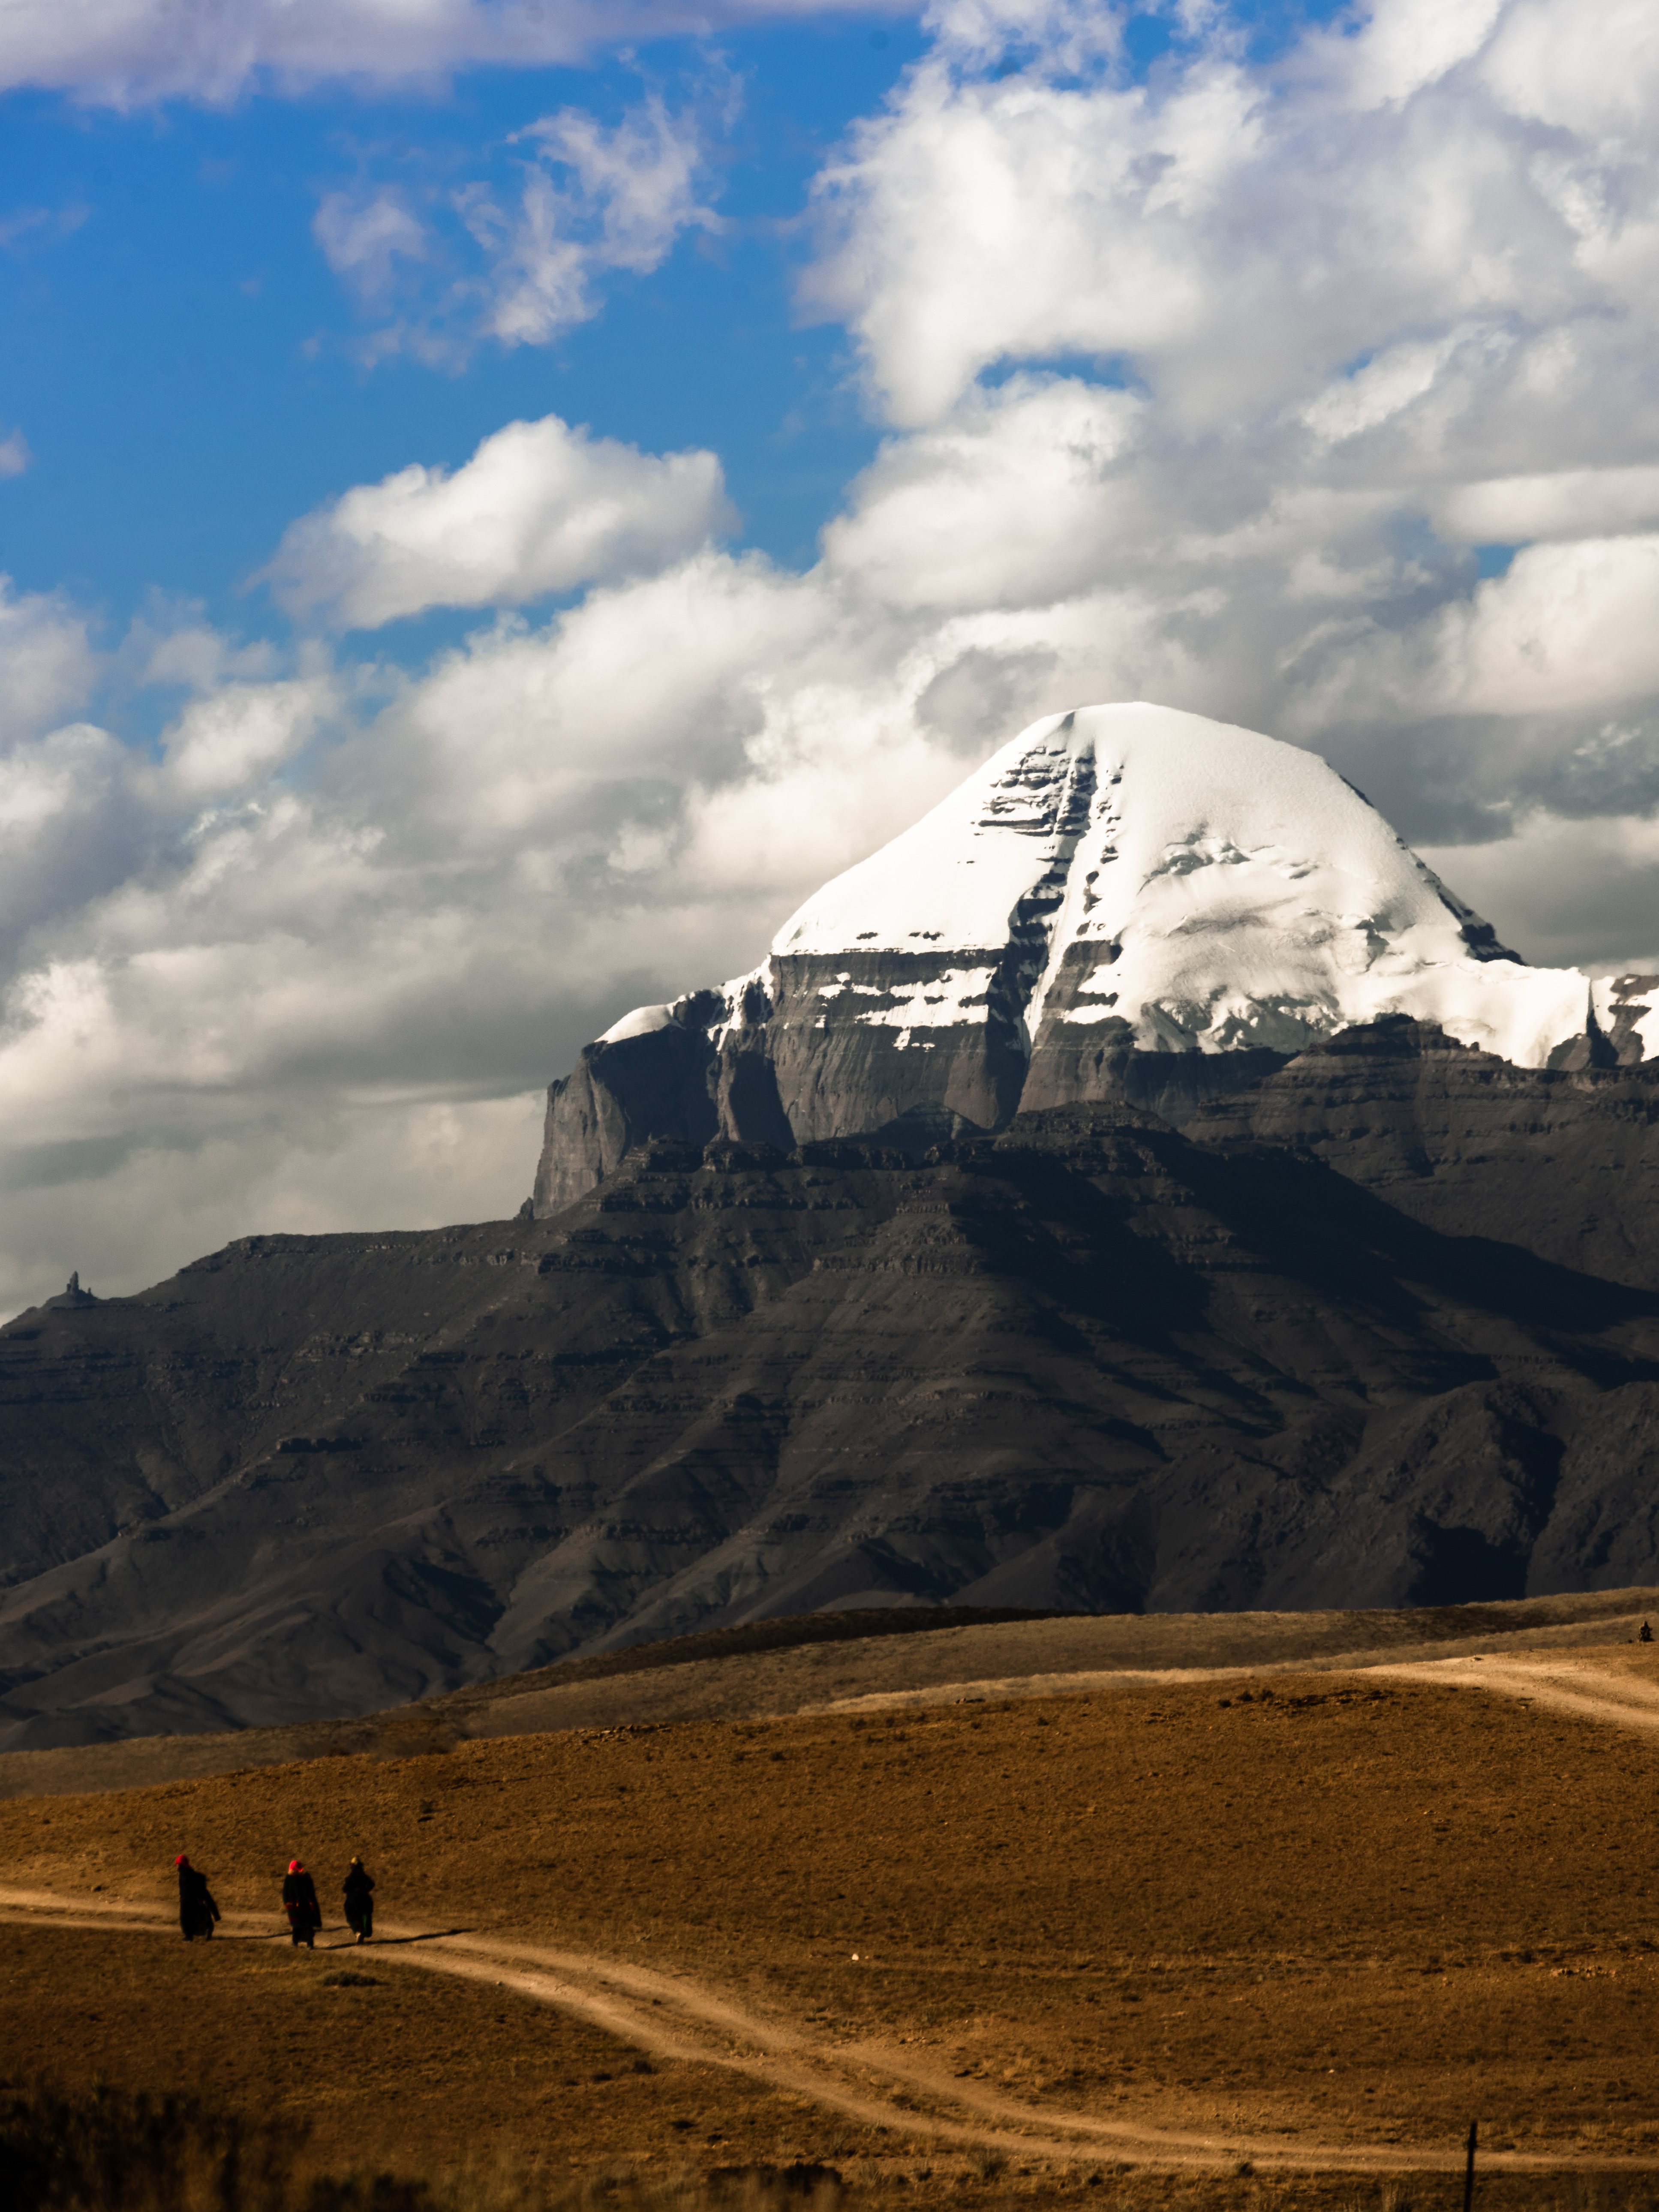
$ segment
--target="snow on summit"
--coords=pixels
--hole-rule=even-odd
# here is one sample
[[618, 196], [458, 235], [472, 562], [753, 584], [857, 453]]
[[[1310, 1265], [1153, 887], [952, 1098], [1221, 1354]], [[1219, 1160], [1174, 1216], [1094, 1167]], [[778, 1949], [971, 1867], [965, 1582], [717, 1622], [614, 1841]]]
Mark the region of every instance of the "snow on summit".
[[1389, 1015], [1411, 1015], [1520, 1066], [1540, 1066], [1612, 1003], [1578, 971], [1528, 968], [1412, 853], [1369, 802], [1316, 755], [1248, 729], [1151, 703], [1085, 707], [1032, 723], [911, 829], [822, 888], [782, 926], [762, 967], [722, 988], [628, 1013], [599, 1042], [615, 1044], [713, 1012], [719, 1036], [783, 1006], [821, 1032], [878, 1031], [900, 1052], [939, 1050], [946, 1034], [999, 1022], [1027, 1059], [1036, 1047], [1215, 1054], [1259, 1047], [1292, 1055], [1339, 1030]]
[[915, 1032], [963, 1018], [1012, 943], [1028, 945], [1027, 1038], [1036, 1037], [1057, 978], [1070, 975], [1053, 1018], [1070, 1027], [1126, 1022], [1140, 1049], [1218, 1052], [1255, 1045], [1293, 1053], [1345, 1025], [1409, 1013], [1518, 1064], [1537, 1066], [1586, 1025], [1589, 985], [1577, 971], [1532, 969], [1496, 945], [1491, 928], [1446, 890], [1367, 801], [1317, 756], [1254, 732], [1155, 704], [1083, 708], [1033, 723], [911, 829], [811, 897], [774, 939], [774, 959], [860, 952], [958, 952], [955, 971], [918, 985], [913, 1001], [872, 1008], [862, 1018]]
[[627, 1014], [552, 1087], [534, 1204], [544, 1215], [581, 1195], [646, 1136], [757, 1140], [778, 1148], [863, 1134], [905, 1148], [1006, 1127], [1016, 1114], [1116, 1097], [1176, 1123], [1341, 1030], [1405, 1015], [1522, 1067], [1640, 1062], [1659, 1048], [1658, 978], [1589, 981], [1577, 971], [1528, 968], [1408, 849], [1370, 804], [1317, 756], [1254, 732], [1152, 704], [1084, 708], [1033, 723], [913, 827], [814, 894], [783, 927], [758, 969], [725, 985]]

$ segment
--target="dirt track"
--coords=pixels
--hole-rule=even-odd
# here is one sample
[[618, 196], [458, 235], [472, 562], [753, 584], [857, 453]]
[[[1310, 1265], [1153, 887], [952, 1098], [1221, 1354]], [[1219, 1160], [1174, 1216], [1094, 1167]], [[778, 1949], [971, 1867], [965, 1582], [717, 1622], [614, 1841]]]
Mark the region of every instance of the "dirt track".
[[1659, 1618], [1659, 1589], [1643, 1589], [1481, 1606], [1364, 1613], [1083, 1616], [989, 1625], [686, 1659], [677, 1655], [702, 1649], [696, 1638], [510, 1677], [361, 1719], [0, 1753], [0, 1799], [122, 1790], [264, 1765], [356, 1753], [399, 1759], [473, 1739], [635, 1725], [740, 1721], [814, 1712], [867, 1712], [952, 1704], [965, 1698], [1022, 1698], [1107, 1692], [1262, 1673], [1337, 1672], [1490, 1652], [1626, 1643], [1648, 1613]]
[[[944, 2146], [1070, 2160], [1114, 2159], [1166, 2167], [1227, 2170], [1246, 2158], [1259, 2168], [1384, 2174], [1456, 2170], [1462, 2154], [1409, 2147], [1285, 2145], [1243, 2135], [1219, 2136], [1030, 2109], [900, 2055], [881, 2040], [829, 2050], [798, 2031], [764, 2021], [708, 1984], [684, 1974], [659, 1974], [617, 1960], [477, 1937], [464, 1931], [429, 1933], [386, 1922], [374, 1944], [374, 1963], [442, 1973], [502, 1987], [588, 2021], [657, 2057], [721, 2066], [803, 2096], [853, 2118]], [[68, 1907], [48, 1893], [0, 1888], [0, 1919], [10, 1924], [176, 1937], [176, 1925], [120, 1906]], [[280, 1943], [267, 1922], [228, 1914], [219, 1940]], [[1560, 2160], [1510, 2153], [1487, 2154], [1483, 2166], [1519, 2172], [1554, 2169]], [[1623, 2159], [1618, 2171], [1659, 2170], [1659, 2161]], [[356, 1944], [343, 1938], [319, 1947], [357, 1954]], [[908, 2109], [893, 2097], [926, 2099], [929, 2110]]]
[[[133, 1793], [8, 1807], [9, 1860], [33, 1887], [0, 1888], [0, 1922], [136, 1940], [173, 1929], [155, 1873], [178, 1833], [228, 1873], [256, 1836], [293, 1835], [315, 1863], [367, 1830], [392, 1897], [465, 1896], [482, 1850], [494, 1866], [488, 1926], [384, 1920], [374, 1966], [436, 1973], [539, 2006], [664, 2059], [708, 2070], [938, 2152], [1206, 2171], [1404, 2174], [1457, 2166], [1455, 2111], [1537, 2115], [1554, 2140], [1482, 2149], [1486, 2171], [1655, 2170], [1650, 2091], [1638, 2054], [1659, 1954], [1632, 1896], [1615, 1811], [1631, 1782], [1605, 1731], [1648, 1737], [1659, 1725], [1659, 1647], [1623, 1644], [1392, 1662], [1345, 1676], [1261, 1670], [1252, 1690], [1194, 1669], [1095, 1698], [1004, 1676], [982, 1711], [972, 1685], [927, 1686], [932, 1711], [811, 1717], [753, 1726], [521, 1737], [393, 1765], [335, 1759]], [[281, 1942], [246, 1870], [227, 1898], [226, 1932], [237, 1945]], [[1355, 1808], [1364, 1806], [1366, 1883], [1355, 1888]], [[1020, 2039], [1053, 2079], [1016, 2078]], [[94, 1877], [123, 1884], [119, 1901], [74, 1894]]]
[[1597, 1665], [1583, 1654], [1556, 1658], [1545, 1656], [1474, 1655], [1438, 1661], [1395, 1663], [1377, 1668], [1373, 1672], [1444, 1686], [1466, 1687], [1494, 1692], [1577, 1717], [1644, 1734], [1659, 1733], [1659, 1684], [1601, 1670], [1612, 1655], [1596, 1654]]
[[[1230, 2169], [1246, 2158], [1257, 2168], [1383, 2174], [1455, 2170], [1460, 2153], [1401, 2144], [1363, 2146], [1279, 2142], [1242, 2134], [1214, 2134], [1032, 2108], [945, 2073], [879, 2038], [830, 2048], [800, 2030], [764, 2019], [707, 1982], [684, 1972], [665, 1973], [596, 1953], [550, 1948], [459, 1931], [430, 1931], [386, 1922], [374, 1946], [374, 1961], [492, 1984], [587, 2021], [657, 2057], [722, 2066], [861, 2121], [940, 2145], [1074, 2160], [1101, 2158], [1187, 2169]], [[1659, 1731], [1659, 1685], [1607, 1673], [1601, 1652], [1593, 1657], [1468, 1657], [1380, 1667], [1371, 1672], [1501, 1693], [1620, 1728]], [[0, 1917], [13, 1924], [102, 1929], [113, 1935], [173, 1934], [171, 1923], [123, 1905], [70, 1907], [51, 1892], [0, 1888]], [[1560, 2157], [1509, 2152], [1485, 2154], [1484, 2168], [1519, 2172], [1559, 2168]], [[269, 1923], [230, 1913], [223, 1932], [233, 1941], [272, 1942]], [[1659, 2170], [1659, 2160], [1623, 2158], [1618, 2170]], [[1018, 1688], [1005, 1680], [995, 1686], [1004, 1697]], [[973, 1695], [975, 1686], [958, 1685], [957, 1696]]]

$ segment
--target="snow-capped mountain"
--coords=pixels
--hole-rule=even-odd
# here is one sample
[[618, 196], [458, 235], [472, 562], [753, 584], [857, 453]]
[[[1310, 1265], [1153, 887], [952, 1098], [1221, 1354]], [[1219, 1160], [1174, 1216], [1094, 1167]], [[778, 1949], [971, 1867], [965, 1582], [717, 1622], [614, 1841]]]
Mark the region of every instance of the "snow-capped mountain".
[[1033, 723], [914, 827], [822, 889], [785, 923], [758, 969], [721, 987], [629, 1013], [586, 1050], [576, 1074], [553, 1087], [536, 1201], [541, 1212], [570, 1202], [645, 1136], [761, 1139], [786, 1146], [828, 1137], [997, 1128], [1018, 1110], [1119, 1095], [1182, 1121], [1201, 1100], [1259, 1077], [1340, 1029], [1407, 1015], [1522, 1067], [1645, 1055], [1649, 1010], [1620, 984], [1526, 965], [1411, 852], [1368, 801], [1318, 757], [1260, 733], [1152, 704], [1084, 708]]
[[1117, 1611], [1422, 1604], [1651, 1583], [1659, 1575], [1652, 1466], [1659, 1416], [1659, 1064], [1644, 981], [1528, 969], [1317, 758], [1259, 735], [1152, 707], [1119, 705], [1036, 724], [909, 831], [809, 899], [751, 975], [621, 1019], [552, 1092], [533, 1219], [406, 1233], [251, 1237], [132, 1299], [54, 1297], [1, 1330], [0, 1741], [18, 1747], [353, 1712], [578, 1652], [816, 1608], [949, 1604]]

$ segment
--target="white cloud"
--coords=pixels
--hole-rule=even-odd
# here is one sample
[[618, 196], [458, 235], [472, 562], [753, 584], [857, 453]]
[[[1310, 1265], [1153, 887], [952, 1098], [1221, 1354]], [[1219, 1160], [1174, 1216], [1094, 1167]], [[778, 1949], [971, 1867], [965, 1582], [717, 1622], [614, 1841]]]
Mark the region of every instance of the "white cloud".
[[588, 289], [596, 272], [610, 269], [646, 274], [659, 266], [682, 231], [689, 228], [715, 228], [717, 219], [696, 197], [705, 160], [702, 137], [692, 115], [672, 113], [654, 94], [608, 131], [584, 110], [567, 109], [542, 119], [518, 136], [551, 171], [532, 173], [497, 266], [491, 331], [508, 343], [545, 343], [592, 313]]
[[1540, 539], [1590, 538], [1659, 525], [1659, 466], [1650, 465], [1506, 477], [1453, 486], [1431, 507], [1437, 530], [1448, 542], [1474, 544], [1518, 544]]
[[1659, 535], [1531, 547], [1518, 555], [1504, 576], [1482, 584], [1472, 602], [1449, 608], [1441, 618], [1434, 704], [1456, 710], [1504, 715], [1589, 713], [1659, 692]]
[[77, 723], [0, 752], [0, 976], [8, 972], [32, 931], [77, 911], [121, 882], [143, 852], [142, 807], [135, 805], [136, 765], [131, 755], [112, 736], [94, 726]]
[[33, 458], [21, 430], [15, 430], [0, 442], [0, 481], [25, 474]]
[[83, 100], [129, 107], [178, 96], [227, 104], [254, 86], [290, 92], [337, 78], [378, 83], [437, 77], [471, 66], [570, 64], [601, 51], [667, 35], [704, 33], [747, 22], [867, 10], [867, 0], [702, 0], [693, 9], [680, 0], [221, 0], [187, 8], [159, 0], [8, 0], [0, 13], [0, 91], [27, 85], [66, 91]]
[[88, 697], [97, 665], [86, 619], [59, 594], [16, 592], [10, 578], [0, 574], [0, 745], [16, 737], [36, 733]]
[[842, 236], [805, 286], [809, 304], [855, 327], [889, 413], [896, 422], [916, 427], [944, 416], [981, 370], [1000, 359], [1039, 359], [1069, 351], [1163, 356], [1188, 351], [1218, 313], [1213, 288], [1236, 292], [1238, 278], [1191, 252], [1186, 218], [1214, 190], [1216, 149], [1253, 137], [1255, 92], [1242, 74], [1220, 64], [1157, 110], [1144, 90], [1105, 84], [1084, 93], [1018, 76], [989, 82], [958, 79], [937, 61], [919, 71], [890, 114], [855, 132], [849, 157], [825, 173], [819, 198]]
[[312, 737], [331, 698], [327, 679], [225, 685], [191, 702], [163, 738], [167, 777], [176, 793], [187, 804], [229, 796], [273, 774], [300, 751]]
[[1653, 114], [1659, 100], [1659, 47], [1646, 0], [1600, 0], [1589, 9], [1563, 6], [1559, 0], [1518, 0], [1508, 9], [1482, 65], [1482, 73], [1498, 97], [1513, 112], [1575, 133], [1620, 142], [1650, 143]]
[[1144, 511], [1145, 473], [1135, 465], [1144, 428], [1145, 406], [1130, 395], [1072, 380], [1013, 379], [994, 395], [975, 393], [939, 428], [890, 441], [853, 489], [849, 509], [825, 532], [825, 556], [833, 568], [858, 575], [864, 588], [894, 606], [957, 609], [1041, 603], [1085, 587], [1111, 567], [1126, 532], [1145, 531], [1155, 520]]
[[374, 627], [433, 606], [514, 605], [596, 580], [661, 568], [733, 524], [717, 458], [706, 451], [653, 456], [549, 416], [535, 422], [514, 422], [483, 441], [471, 459], [454, 472], [412, 465], [371, 486], [360, 486], [290, 528], [269, 571], [287, 605], [298, 611], [325, 607], [343, 626]]
[[489, 172], [459, 184], [412, 176], [407, 155], [400, 158], [403, 181], [384, 184], [368, 175], [322, 198], [313, 228], [325, 257], [374, 326], [356, 349], [368, 363], [402, 352], [451, 370], [463, 367], [483, 339], [510, 346], [549, 344], [601, 312], [606, 277], [647, 275], [660, 265], [684, 230], [720, 227], [699, 193], [712, 188], [706, 141], [711, 129], [728, 127], [737, 110], [732, 82], [717, 64], [708, 66], [701, 95], [676, 110], [653, 91], [608, 127], [586, 111], [566, 107], [472, 153], [475, 165]]
[[429, 258], [427, 229], [400, 194], [384, 187], [363, 194], [337, 191], [324, 196], [313, 222], [313, 232], [330, 266], [365, 301], [376, 305], [390, 293], [398, 276], [398, 264], [422, 263]]
[[[874, 389], [895, 421], [916, 426], [940, 417], [988, 365], [1079, 353], [1129, 361], [1165, 406], [1193, 427], [1217, 427], [1308, 402], [1392, 346], [1432, 349], [1460, 325], [1498, 320], [1516, 331], [1578, 315], [1651, 319], [1655, 195], [1651, 145], [1607, 141], [1587, 108], [1580, 143], [1565, 143], [1578, 109], [1501, 61], [1506, 33], [1528, 11], [1480, 0], [1380, 0], [1359, 40], [1316, 38], [1274, 76], [1238, 60], [1224, 29], [1147, 87], [1124, 83], [1110, 69], [1073, 80], [1041, 61], [1015, 76], [985, 75], [945, 45], [908, 78], [883, 114], [861, 125], [820, 185], [829, 247], [807, 283], [808, 301], [856, 330]], [[1603, 37], [1603, 72], [1640, 85], [1652, 72], [1631, 16]], [[1537, 2], [1564, 40], [1583, 13], [1557, 0]], [[946, 27], [981, 13], [966, 5], [939, 9]], [[1491, 68], [1475, 64], [1495, 19]]]
[[[273, 569], [293, 604], [362, 625], [441, 604], [507, 608], [586, 583], [586, 597], [550, 620], [504, 613], [419, 672], [249, 654], [183, 611], [124, 648], [129, 678], [190, 687], [158, 764], [72, 723], [95, 665], [82, 619], [58, 600], [0, 601], [0, 650], [33, 672], [0, 800], [14, 826], [0, 1068], [20, 1286], [35, 1297], [80, 1266], [100, 1288], [129, 1285], [232, 1231], [507, 1210], [526, 1186], [535, 1139], [524, 1097], [624, 1009], [747, 966], [798, 898], [911, 818], [1024, 720], [1086, 698], [1158, 696], [1316, 744], [1533, 957], [1613, 964], [1659, 955], [1659, 512], [1655, 512], [1659, 112], [1636, 50], [1605, 60], [1617, 96], [1547, 63], [1584, 11], [1531, 0], [1429, 14], [1388, 0], [1361, 40], [1314, 38], [1264, 71], [1200, 8], [1149, 89], [1122, 79], [1100, 9], [987, 0], [939, 9], [934, 52], [848, 142], [823, 189], [835, 221], [813, 296], [848, 318], [891, 430], [801, 574], [706, 543], [723, 519], [714, 456], [642, 454], [548, 420], [508, 426], [453, 471], [406, 469], [296, 523]], [[597, 298], [592, 270], [642, 265], [708, 193], [652, 140], [638, 160], [561, 120], [514, 151], [554, 196], [544, 239], [580, 248], [526, 308], [527, 333]], [[485, 238], [473, 328], [502, 300], [519, 198], [468, 204]], [[453, 276], [429, 201], [408, 198], [430, 258], [384, 253], [395, 318], [407, 275]], [[1479, 581], [1470, 544], [1525, 542], [1505, 575]], [[1635, 33], [1612, 4], [1594, 34]]]
[[1401, 103], [1480, 53], [1503, 11], [1504, 0], [1388, 0], [1373, 8], [1357, 36], [1341, 37], [1333, 44], [1356, 104], [1365, 106]]

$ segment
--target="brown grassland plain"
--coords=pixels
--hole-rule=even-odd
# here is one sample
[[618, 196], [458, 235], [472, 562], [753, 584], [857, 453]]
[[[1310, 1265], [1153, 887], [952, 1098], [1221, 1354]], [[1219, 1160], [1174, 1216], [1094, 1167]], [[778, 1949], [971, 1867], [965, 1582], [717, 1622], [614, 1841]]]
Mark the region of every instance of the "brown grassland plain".
[[[471, 1930], [692, 1975], [858, 2065], [860, 2046], [1045, 2115], [1077, 2112], [1297, 2150], [1379, 2144], [1444, 2157], [1478, 2118], [1486, 2146], [1629, 2172], [1640, 2201], [1659, 2197], [1659, 1938], [1653, 1870], [1656, 1747], [1632, 1734], [1480, 1691], [1324, 1672], [908, 1711], [497, 1738], [406, 1759], [335, 1757], [109, 1794], [0, 1802], [0, 1860], [8, 1886], [168, 1910], [178, 1850], [206, 1869], [226, 1911], [269, 1914], [290, 1855], [316, 1869], [328, 1917], [350, 1853], [369, 1862], [388, 1922]], [[970, 2181], [971, 2161], [708, 2064], [661, 2059], [507, 1991], [407, 1971], [375, 1949], [293, 1955], [283, 1940], [186, 1945], [149, 1935], [0, 1927], [0, 2051], [10, 2078], [46, 2069], [62, 2083], [193, 2088], [267, 2114], [305, 2115], [326, 2150], [453, 2162], [496, 2150], [592, 2171], [624, 2156], [653, 2169], [809, 2158], [929, 2189], [1044, 2196], [1105, 2185], [1124, 2201], [1161, 2191], [1215, 2203], [1376, 2201], [1375, 2181], [1118, 2175], [1109, 2148]], [[1565, 2202], [1553, 2176], [1494, 2178], [1486, 2204]], [[1443, 2172], [1413, 2191], [1415, 2203], [1450, 2204], [1462, 2189]], [[343, 1966], [375, 1975], [373, 1987], [325, 1987]]]

